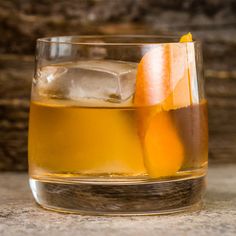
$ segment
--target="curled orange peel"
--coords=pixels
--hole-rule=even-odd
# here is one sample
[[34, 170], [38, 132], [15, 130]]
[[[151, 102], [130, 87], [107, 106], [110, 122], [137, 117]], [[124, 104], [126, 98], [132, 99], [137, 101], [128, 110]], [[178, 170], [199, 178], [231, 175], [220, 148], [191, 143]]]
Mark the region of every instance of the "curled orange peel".
[[[144, 158], [144, 162], [148, 175], [152, 178], [156, 178], [174, 175], [181, 167], [184, 157], [184, 148], [170, 114], [168, 111], [179, 108], [186, 107], [192, 104], [188, 63], [188, 57], [186, 48], [184, 44], [176, 43], [168, 43], [164, 44], [159, 44], [145, 54], [138, 65], [136, 80], [136, 89], [134, 99], [134, 105], [138, 107], [138, 131], [143, 148]], [[189, 33], [182, 36], [180, 40], [181, 43], [192, 41], [192, 35]]]

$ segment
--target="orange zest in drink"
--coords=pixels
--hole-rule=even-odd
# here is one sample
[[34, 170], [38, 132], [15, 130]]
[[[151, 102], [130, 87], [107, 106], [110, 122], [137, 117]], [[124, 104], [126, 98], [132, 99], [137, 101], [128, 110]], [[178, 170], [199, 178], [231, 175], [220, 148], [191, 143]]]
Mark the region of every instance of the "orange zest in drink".
[[184, 35], [180, 38], [180, 43], [191, 42], [192, 42], [192, 35], [190, 32]]
[[[138, 112], [140, 126], [139, 127], [139, 132], [144, 151], [144, 162], [149, 176], [154, 178], [173, 175], [180, 169], [184, 158], [184, 149], [177, 131], [168, 112], [170, 110], [190, 106], [192, 102], [191, 94], [187, 52], [186, 47], [182, 47], [177, 43], [173, 43], [171, 44], [160, 44], [155, 48], [146, 53], [139, 63], [138, 68], [136, 82], [136, 90], [134, 100], [134, 104], [140, 108]], [[191, 40], [191, 34], [181, 36], [180, 42], [190, 42], [187, 40]]]

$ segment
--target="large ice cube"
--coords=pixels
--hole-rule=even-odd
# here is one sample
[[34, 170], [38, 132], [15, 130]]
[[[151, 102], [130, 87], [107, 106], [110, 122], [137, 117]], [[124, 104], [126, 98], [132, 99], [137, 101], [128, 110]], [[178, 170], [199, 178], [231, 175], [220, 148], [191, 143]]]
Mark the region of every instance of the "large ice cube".
[[137, 64], [136, 63], [108, 60], [88, 60], [86, 61], [79, 61], [75, 63], [59, 64], [52, 66], [47, 66], [40, 69], [37, 81], [37, 85], [36, 85], [39, 95], [61, 98], [76, 100], [81, 100], [81, 98], [90, 98], [119, 103], [128, 99], [134, 94], [135, 86]]
[[45, 66], [41, 68], [37, 71], [37, 76], [34, 85], [34, 94], [32, 95], [37, 95], [41, 97], [56, 98], [64, 98], [68, 93], [68, 89], [69, 89], [67, 85], [69, 85], [67, 79], [66, 81], [67, 68], [63, 66], [59, 65], [58, 66], [52, 65], [54, 66]]

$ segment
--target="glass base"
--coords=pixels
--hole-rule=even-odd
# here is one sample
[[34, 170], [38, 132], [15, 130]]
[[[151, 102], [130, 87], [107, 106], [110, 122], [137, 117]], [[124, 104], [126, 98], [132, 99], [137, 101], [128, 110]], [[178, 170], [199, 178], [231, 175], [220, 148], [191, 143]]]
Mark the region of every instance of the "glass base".
[[112, 182], [98, 182], [94, 183], [88, 182], [77, 182], [48, 180], [46, 181], [30, 178], [30, 185], [36, 202], [44, 208], [61, 212], [82, 214], [91, 215], [142, 215], [163, 214], [167, 214], [185, 211], [195, 211], [201, 209], [202, 198], [205, 187], [205, 176], [192, 178], [163, 181], [151, 181], [120, 183]]

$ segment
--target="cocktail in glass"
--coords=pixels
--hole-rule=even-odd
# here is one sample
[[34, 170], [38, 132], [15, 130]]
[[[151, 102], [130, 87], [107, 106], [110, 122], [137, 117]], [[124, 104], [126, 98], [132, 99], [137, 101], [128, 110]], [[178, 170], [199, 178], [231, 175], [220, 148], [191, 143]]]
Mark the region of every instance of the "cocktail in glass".
[[30, 185], [36, 202], [45, 208], [66, 212], [89, 214], [123, 215], [128, 214], [161, 214], [200, 208], [204, 190], [207, 165], [208, 143], [207, 104], [204, 96], [200, 42], [192, 42], [190, 35], [185, 35], [179, 42], [179, 37], [143, 36], [78, 36], [45, 38], [37, 40], [36, 68], [32, 86], [29, 129], [29, 163]]

